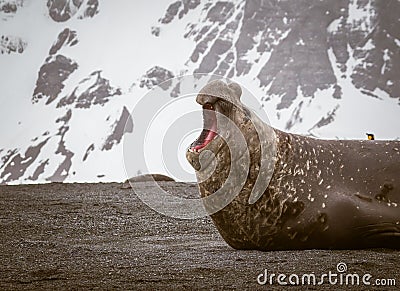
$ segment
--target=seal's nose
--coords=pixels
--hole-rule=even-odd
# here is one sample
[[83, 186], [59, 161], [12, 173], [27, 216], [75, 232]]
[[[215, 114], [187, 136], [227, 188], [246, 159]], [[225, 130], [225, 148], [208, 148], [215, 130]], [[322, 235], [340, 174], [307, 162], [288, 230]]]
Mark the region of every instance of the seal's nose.
[[198, 94], [196, 98], [196, 102], [203, 106], [203, 105], [207, 104], [211, 104], [211, 105], [215, 103], [218, 99], [216, 96], [209, 95], [203, 94]]

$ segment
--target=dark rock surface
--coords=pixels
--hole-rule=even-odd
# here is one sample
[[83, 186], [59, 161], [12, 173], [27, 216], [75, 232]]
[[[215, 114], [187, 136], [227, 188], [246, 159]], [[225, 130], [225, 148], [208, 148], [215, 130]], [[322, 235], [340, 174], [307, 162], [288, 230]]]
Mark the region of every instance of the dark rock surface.
[[370, 10], [371, 26], [367, 27], [360, 21], [359, 26], [352, 26], [344, 21], [349, 15], [348, 9], [343, 10], [340, 27], [329, 39], [334, 53], [342, 67], [342, 72], [347, 68], [346, 63], [349, 57], [347, 45], [355, 50], [354, 57], [358, 62], [351, 75], [354, 85], [358, 88], [362, 88], [365, 92], [373, 91], [377, 88], [387, 92], [392, 97], [399, 98], [400, 94], [400, 83], [395, 81], [400, 71], [400, 29], [399, 31], [400, 19], [398, 16], [400, 9], [400, 1], [394, 1], [357, 1], [357, 7], [366, 11]]
[[165, 16], [161, 19], [160, 20], [161, 23], [166, 24], [171, 22], [177, 14], [182, 3], [180, 2], [182, 1], [177, 1], [173, 3], [167, 8], [167, 10]]
[[194, 9], [200, 4], [200, 0], [182, 0], [182, 4], [183, 4], [181, 9], [178, 14], [178, 18], [180, 19], [187, 14], [190, 10]]
[[2, 16], [2, 13], [5, 17], [4, 20], [7, 20], [7, 18], [10, 18], [15, 15], [18, 11], [24, 4], [25, 0], [0, 0], [0, 16]]
[[[324, 0], [318, 1], [301, 0], [297, 1], [269, 1], [255, 0], [239, 2], [235, 5], [229, 1], [214, 1], [204, 8], [207, 12], [200, 22], [191, 24], [185, 37], [192, 38], [197, 44], [190, 58], [190, 62], [197, 63], [196, 73], [215, 73], [229, 78], [248, 74], [256, 66], [257, 70], [253, 72], [260, 81], [260, 85], [265, 88], [266, 96], [275, 95], [280, 97], [281, 101], [277, 106], [277, 110], [290, 107], [301, 92], [304, 97], [313, 97], [318, 90], [334, 88], [334, 97], [340, 99], [342, 95], [339, 78], [349, 78], [356, 87], [361, 89], [365, 95], [378, 88], [395, 98], [400, 98], [400, 85], [395, 76], [400, 74], [399, 20], [400, 1], [349, 0], [335, 1]], [[162, 23], [166, 24], [176, 20], [175, 16], [181, 5], [179, 0], [170, 6]], [[335, 76], [334, 67], [339, 67], [342, 75]], [[271, 55], [260, 63], [265, 54]], [[328, 56], [331, 51], [335, 59]], [[350, 68], [353, 61], [357, 64]]]
[[62, 47], [67, 46], [71, 46], [71, 47], [77, 44], [78, 42], [77, 35], [76, 31], [70, 30], [69, 28], [65, 28], [58, 36], [58, 40], [54, 43], [49, 52], [50, 55], [53, 55], [57, 53]]
[[45, 62], [40, 69], [38, 78], [36, 82], [36, 86], [33, 93], [32, 102], [37, 103], [40, 99], [47, 98], [46, 104], [49, 104], [56, 99], [61, 92], [64, 87], [64, 83], [73, 72], [78, 68], [78, 64], [71, 59], [62, 55], [55, 55], [47, 58]]
[[[278, 284], [263, 286], [257, 284], [256, 277], [266, 269], [271, 273], [298, 274], [337, 272], [336, 267], [339, 262], [347, 263], [348, 273], [371, 274], [373, 278], [395, 278], [399, 283], [400, 275], [398, 266], [400, 262], [399, 251], [381, 249], [373, 250], [332, 251], [324, 250], [267, 252], [253, 251], [238, 251], [231, 248], [223, 241], [209, 218], [193, 220], [181, 220], [163, 216], [150, 209], [140, 201], [131, 189], [120, 189], [121, 184], [68, 184], [55, 183], [44, 185], [0, 186], [0, 289], [5, 290], [48, 290], [71, 289], [172, 290], [204, 289], [243, 290], [283, 290]], [[294, 286], [290, 290], [368, 290], [395, 290], [395, 288], [372, 286], [336, 286], [325, 284], [321, 286]], [[169, 182], [159, 182], [162, 187], [174, 194], [197, 197], [197, 185]]]
[[338, 104], [331, 112], [329, 112], [327, 116], [323, 117], [318, 121], [314, 127], [322, 127], [334, 121], [334, 120], [336, 113], [336, 112], [339, 108]]
[[83, 161], [87, 161], [86, 160], [89, 156], [91, 152], [95, 149], [95, 145], [92, 143], [87, 149], [83, 158]]
[[174, 78], [174, 74], [170, 71], [166, 69], [159, 66], [154, 66], [146, 72], [146, 74], [141, 78], [139, 86], [143, 88], [145, 85], [148, 89], [152, 89], [155, 86], [160, 85], [160, 87], [164, 90], [166, 90], [171, 86], [172, 82], [168, 81], [169, 79]]
[[34, 181], [38, 180], [40, 175], [44, 173], [45, 169], [45, 168], [49, 163], [49, 159], [45, 159], [47, 160], [41, 162], [39, 166], [37, 167], [32, 175], [32, 176], [29, 177], [28, 180]]
[[[35, 145], [31, 146], [23, 153], [19, 153], [15, 155], [11, 158], [15, 151], [10, 152], [10, 155], [5, 157], [8, 157], [1, 166], [5, 166], [3, 172], [0, 176], [0, 179], [5, 183], [15, 180], [17, 180], [24, 175], [25, 172], [30, 165], [33, 164], [39, 155], [43, 146], [47, 143], [48, 139], [47, 139]], [[9, 158], [11, 160], [7, 163]]]
[[5, 13], [16, 13], [17, 11], [17, 5], [15, 3], [7, 2], [5, 3], [0, 3], [0, 11], [4, 12]]
[[48, 0], [47, 5], [49, 12], [50, 17], [57, 22], [65, 22], [72, 18], [76, 14], [78, 19], [92, 18], [99, 13], [99, 0], [90, 0], [86, 1], [82, 0]]
[[103, 150], [111, 150], [113, 146], [120, 143], [124, 134], [128, 132], [130, 133], [133, 132], [133, 127], [134, 125], [128, 109], [124, 106], [120, 117], [114, 124], [112, 128], [112, 133], [108, 136], [102, 149]]
[[50, 177], [46, 178], [47, 181], [56, 182], [63, 182], [68, 176], [70, 169], [72, 165], [72, 160], [74, 153], [65, 146], [65, 136], [67, 132], [68, 132], [70, 128], [68, 124], [72, 116], [72, 111], [68, 110], [66, 114], [62, 117], [56, 120], [56, 123], [62, 123], [61, 127], [58, 129], [58, 133], [53, 138], [58, 139], [58, 146], [55, 152], [55, 155], [61, 155], [63, 158], [62, 162], [59, 165], [54, 173]]
[[189, 12], [189, 10], [194, 9], [200, 4], [200, 0], [181, 0], [183, 1], [178, 1], [171, 3], [167, 9], [165, 16], [158, 21], [164, 24], [170, 23], [177, 15], [179, 20]]
[[37, 81], [36, 82], [36, 86], [33, 93], [32, 101], [35, 103], [44, 98], [47, 98], [46, 104], [50, 104], [52, 102], [58, 97], [65, 85], [64, 84], [71, 74], [79, 68], [78, 64], [73, 60], [59, 53], [62, 48], [66, 46], [72, 47], [78, 43], [77, 32], [66, 28], [58, 35], [57, 39], [49, 50], [49, 55], [46, 59], [44, 64], [40, 68]]
[[161, 31], [160, 27], [154, 26], [152, 26], [151, 29], [152, 36], [153, 34], [156, 38], [157, 37], [160, 35], [160, 31]]
[[74, 16], [82, 4], [83, 0], [48, 0], [47, 5], [47, 6], [49, 10], [49, 14], [52, 19], [57, 22], [64, 22], [68, 20], [73, 16]]
[[81, 8], [81, 12], [83, 9], [82, 15], [81, 15], [78, 16], [79, 19], [90, 18], [91, 18], [98, 14], [99, 12], [99, 4], [98, 0], [88, 0], [88, 1], [84, 3], [84, 7]]
[[0, 53], [2, 54], [6, 53], [8, 54], [13, 53], [17, 53], [22, 54], [26, 48], [28, 44], [28, 43], [19, 37], [12, 36], [8, 35], [1, 35], [0, 40]]
[[87, 109], [94, 105], [103, 105], [109, 101], [113, 96], [118, 96], [122, 94], [121, 90], [119, 88], [115, 88], [110, 85], [110, 81], [105, 78], [101, 75], [102, 71], [96, 71], [92, 73], [91, 72], [90, 76], [80, 81], [71, 94], [62, 98], [57, 105], [57, 107], [61, 107], [73, 104], [77, 108], [83, 108]]
[[[2, 169], [5, 165], [6, 167], [6, 165], [15, 154], [18, 153], [18, 149], [10, 149], [6, 152], [8, 153], [1, 158], [1, 162], [0, 169]], [[1, 150], [4, 151], [4, 150], [5, 149]]]

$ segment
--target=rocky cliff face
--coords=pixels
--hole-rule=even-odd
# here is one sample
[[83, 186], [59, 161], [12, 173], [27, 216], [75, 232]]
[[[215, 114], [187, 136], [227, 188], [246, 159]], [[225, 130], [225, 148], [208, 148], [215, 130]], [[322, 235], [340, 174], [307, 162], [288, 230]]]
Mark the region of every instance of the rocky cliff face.
[[13, 17], [17, 12], [24, 4], [25, 0], [1, 0], [0, 3], [0, 15], [2, 16], [3, 20], [7, 20], [9, 18]]
[[[123, 136], [141, 123], [133, 123], [129, 113], [135, 101], [158, 84], [174, 98], [180, 95], [180, 87], [167, 81], [175, 76], [194, 73], [211, 73], [228, 77], [248, 86], [257, 96], [269, 115], [273, 125], [281, 129], [317, 136], [346, 138], [363, 136], [366, 130], [376, 131], [377, 136], [400, 137], [398, 121], [400, 93], [400, 18], [400, 1], [352, 0], [329, 1], [297, 0], [257, 0], [207, 1], [193, 0], [167, 1], [163, 5], [153, 8], [151, 2], [139, 4], [126, 0], [118, 3], [94, 0], [49, 0], [44, 3], [20, 0], [0, 0], [0, 66], [2, 89], [2, 116], [12, 116], [12, 121], [3, 132], [0, 145], [0, 183], [12, 183], [38, 181], [91, 181], [124, 180], [123, 165], [112, 161], [121, 161]], [[35, 16], [31, 26], [26, 25], [30, 14]], [[30, 77], [19, 82], [29, 71]]]
[[[397, 14], [400, 10], [400, 1], [307, 1], [259, 1], [219, 1], [205, 6], [206, 11], [200, 21], [191, 25], [186, 37], [193, 39], [197, 44], [190, 58], [195, 67], [195, 72], [204, 73], [211, 72], [231, 78], [248, 74], [258, 64], [257, 71], [251, 72], [260, 80], [260, 86], [265, 88], [266, 96], [277, 95], [281, 99], [276, 109], [288, 108], [298, 96], [299, 89], [304, 97], [313, 97], [318, 90], [334, 88], [334, 98], [342, 98], [343, 92], [338, 78], [350, 78], [353, 84], [368, 96], [378, 88], [394, 98], [400, 98], [400, 83], [396, 81], [400, 72], [399, 29], [399, 20]], [[161, 23], [169, 23], [179, 16], [181, 1], [170, 5]], [[336, 76], [332, 64], [340, 69], [340, 76]], [[335, 58], [334, 64], [330, 58], [330, 50]]]
[[67, 21], [72, 17], [78, 14], [78, 18], [81, 19], [94, 16], [98, 13], [98, 9], [99, 5], [98, 0], [48, 0], [47, 5], [49, 12], [50, 17], [57, 22], [63, 22]]

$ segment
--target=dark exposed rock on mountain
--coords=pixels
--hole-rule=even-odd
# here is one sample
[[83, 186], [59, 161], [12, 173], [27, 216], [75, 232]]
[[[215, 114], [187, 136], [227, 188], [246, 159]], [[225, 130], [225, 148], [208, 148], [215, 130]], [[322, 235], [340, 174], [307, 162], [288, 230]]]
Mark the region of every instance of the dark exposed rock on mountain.
[[327, 1], [318, 4], [313, 4], [305, 9], [304, 5], [298, 10], [291, 11], [290, 15], [285, 9], [289, 19], [287, 25], [281, 23], [285, 28], [287, 35], [285, 39], [281, 41], [279, 49], [272, 54], [269, 60], [262, 68], [258, 76], [261, 82], [261, 86], [271, 86], [267, 93], [281, 96], [281, 101], [277, 108], [280, 109], [289, 107], [297, 96], [300, 87], [304, 97], [314, 96], [315, 91], [326, 89], [335, 84], [336, 80], [327, 52], [327, 27], [337, 16], [329, 10], [335, 10], [332, 4]]
[[[18, 151], [18, 149], [11, 149], [13, 150], [8, 150], [6, 155], [4, 155], [1, 159], [0, 169], [2, 169], [9, 161]], [[4, 151], [4, 149], [1, 150]]]
[[25, 0], [0, 0], [0, 17], [3, 16], [4, 16], [3, 20], [7, 20], [9, 18], [13, 17], [24, 4]]
[[[48, 0], [41, 4], [37, 1], [15, 0], [0, 0], [0, 51], [7, 66], [15, 60], [15, 67], [9, 70], [3, 66], [3, 74], [14, 73], [3, 80], [17, 81], [20, 74], [38, 74], [36, 84], [24, 82], [23, 86], [33, 86], [32, 103], [44, 102], [45, 107], [21, 103], [15, 123], [18, 137], [12, 143], [4, 140], [0, 152], [0, 183], [31, 181], [63, 181], [71, 174], [71, 180], [83, 178], [96, 179], [100, 177], [107, 179], [119, 171], [101, 169], [90, 176], [79, 163], [93, 167], [119, 153], [123, 133], [132, 131], [133, 125], [129, 115], [132, 99], [159, 85], [170, 97], [178, 97], [186, 88], [174, 76], [175, 72], [216, 74], [231, 78], [252, 90], [259, 99], [277, 128], [322, 137], [355, 137], [360, 130], [359, 125], [350, 125], [343, 135], [338, 134], [353, 106], [370, 110], [379, 105], [389, 112], [390, 120], [395, 120], [396, 112], [386, 95], [396, 99], [393, 104], [400, 102], [400, 1], [396, 0], [240, 0], [230, 1], [171, 0], [162, 12], [156, 15], [146, 12], [151, 20], [142, 27], [134, 26], [128, 28], [129, 37], [125, 37], [126, 31], [114, 25], [119, 22], [105, 22], [113, 17], [134, 17], [140, 12], [123, 9], [135, 7], [134, 1], [124, 1], [116, 5], [116, 9], [103, 9], [99, 0]], [[128, 78], [122, 78], [117, 74], [119, 67], [126, 69], [124, 57], [129, 53], [125, 42], [140, 36], [142, 47], [164, 45], [169, 57], [177, 57], [162, 68], [155, 60], [164, 55], [131, 55], [150, 69], [144, 73], [131, 65]], [[6, 88], [4, 98], [23, 97], [32, 87], [13, 90], [14, 83], [10, 82]], [[382, 122], [376, 126], [384, 133], [376, 134], [390, 139], [397, 127], [391, 122], [388, 127]], [[45, 115], [31, 128], [22, 115], [26, 112]], [[80, 128], [84, 115], [99, 125], [94, 132], [90, 126]], [[97, 52], [91, 53], [99, 49], [107, 59], [96, 63]], [[89, 139], [80, 143], [75, 140], [82, 137], [81, 130], [85, 130]], [[52, 41], [54, 24], [60, 29], [58, 36]], [[92, 34], [97, 23], [104, 34]], [[117, 37], [111, 41], [112, 50], [105, 36], [110, 34]], [[18, 34], [26, 23], [32, 24], [22, 35]], [[47, 51], [47, 57], [39, 67], [35, 58], [43, 58]], [[27, 19], [24, 13], [36, 13]], [[372, 120], [364, 115], [362, 121]], [[92, 20], [98, 13], [103, 16]], [[36, 24], [36, 17], [43, 17]], [[105, 46], [99, 45], [104, 38]], [[46, 32], [46, 38], [39, 35]]]
[[291, 117], [290, 118], [287, 122], [285, 128], [286, 130], [290, 130], [296, 123], [301, 122], [302, 122], [302, 119], [300, 115], [301, 110], [304, 104], [304, 100], [303, 102], [302, 100], [292, 113]]
[[[4, 169], [0, 177], [3, 183], [5, 183], [12, 181], [17, 180], [24, 175], [29, 166], [33, 164], [39, 155], [43, 146], [47, 143], [48, 139], [47, 139], [34, 146], [30, 146], [25, 152], [24, 154], [18, 153], [14, 155], [10, 151], [10, 154], [4, 162], [3, 165]], [[15, 150], [14, 153], [18, 151]]]
[[79, 19], [90, 18], [94, 17], [95, 15], [99, 13], [99, 4], [98, 0], [88, 0], [88, 1], [84, 3], [80, 10], [81, 15], [78, 16]]
[[72, 165], [72, 158], [75, 154], [69, 150], [65, 147], [65, 142], [63, 136], [55, 153], [57, 155], [61, 154], [60, 155], [64, 156], [64, 160], [62, 161], [60, 166], [57, 169], [52, 176], [51, 176], [45, 179], [48, 181], [55, 182], [62, 182], [68, 177], [69, 171]]
[[170, 71], [164, 68], [158, 66], [154, 66], [154, 67], [148, 70], [145, 75], [141, 78], [140, 85], [143, 88], [145, 85], [148, 89], [152, 89], [155, 86], [159, 85], [162, 89], [166, 90], [171, 86], [172, 82], [168, 81], [169, 82], [165, 82], [170, 79], [174, 78], [174, 74]]
[[80, 7], [83, 1], [84, 0], [48, 0], [47, 5], [47, 6], [49, 10], [49, 14], [52, 19], [57, 22], [64, 22], [68, 20], [73, 16], [74, 16]]
[[160, 34], [160, 29], [161, 31], [160, 27], [153, 26], [152, 28], [151, 26], [151, 32], [154, 36], [158, 37]]
[[182, 1], [176, 1], [168, 7], [166, 14], [161, 20], [160, 18], [160, 22], [164, 24], [170, 23], [177, 14], [182, 3], [180, 2]]
[[2, 35], [0, 38], [0, 53], [2, 54], [6, 53], [8, 54], [13, 53], [17, 53], [22, 54], [28, 45], [26, 41], [25, 41], [19, 37], [12, 36], [8, 35]]
[[[316, 4], [309, 1], [297, 1], [290, 4], [286, 1], [246, 1], [242, 12], [235, 12], [235, 8], [231, 2], [217, 2], [209, 11], [206, 19], [212, 22], [225, 25], [214, 26], [193, 31], [194, 37], [202, 38], [192, 55], [191, 61], [196, 61], [200, 55], [206, 51], [206, 47], [210, 47], [196, 71], [201, 72], [212, 72], [230, 77], [248, 74], [252, 68], [260, 59], [263, 54], [271, 53], [269, 58], [261, 67], [257, 76], [260, 80], [261, 86], [268, 87], [267, 95], [275, 94], [281, 96], [281, 101], [277, 109], [288, 108], [297, 96], [297, 88], [300, 87], [305, 96], [313, 96], [317, 89], [326, 89], [336, 80], [328, 58], [326, 40], [327, 36], [326, 28], [336, 17], [331, 13], [325, 13], [335, 6], [327, 1], [320, 1]], [[254, 49], [258, 55], [255, 59], [250, 59], [246, 56]], [[239, 36], [235, 42], [231, 36], [240, 28]], [[273, 50], [276, 46], [280, 47]]]
[[183, 0], [181, 1], [177, 1], [171, 4], [167, 9], [165, 16], [159, 20], [161, 23], [166, 24], [171, 22], [177, 15], [180, 20], [184, 15], [186, 15], [190, 9], [194, 9], [200, 4], [200, 0]]
[[[373, 26], [366, 31], [362, 30], [362, 25], [356, 30], [349, 31], [346, 35], [351, 36], [358, 33], [362, 37], [359, 42], [355, 44], [356, 50], [354, 56], [359, 61], [351, 76], [356, 87], [364, 89], [368, 91], [373, 91], [377, 88], [387, 92], [391, 97], [400, 98], [400, 84], [399, 80], [400, 72], [400, 20], [399, 16], [400, 6], [400, 1], [388, 0], [390, 1], [378, 1], [374, 2], [376, 11], [376, 15], [373, 19]], [[368, 5], [360, 3], [360, 7], [366, 9]], [[371, 43], [371, 47], [364, 47]], [[350, 38], [348, 42], [352, 45]]]
[[[226, 75], [228, 70], [234, 59], [232, 50], [231, 49], [233, 45], [232, 40], [232, 34], [238, 27], [240, 19], [243, 15], [239, 13], [235, 18], [228, 20], [229, 18], [233, 16], [234, 6], [231, 2], [218, 2], [213, 6], [212, 6], [207, 15], [207, 19], [215, 23], [214, 28], [212, 28], [198, 44], [191, 57], [192, 61], [197, 62], [197, 60], [210, 46], [208, 53], [204, 56], [197, 69], [195, 69], [195, 73], [213, 72], [219, 75]], [[198, 37], [199, 37], [206, 32], [202, 29], [199, 33]], [[228, 74], [232, 78], [233, 71]], [[224, 25], [223, 25], [224, 22], [228, 22]]]
[[115, 88], [111, 86], [109, 81], [101, 76], [101, 71], [95, 71], [87, 78], [83, 79], [70, 95], [62, 98], [56, 107], [61, 107], [73, 104], [77, 108], [89, 108], [93, 105], [103, 105], [109, 101], [113, 96], [117, 96], [123, 94], [119, 88]]
[[5, 3], [0, 3], [0, 11], [6, 13], [16, 13], [17, 9], [17, 5], [14, 3], [7, 2]]
[[234, 3], [226, 1], [218, 1], [210, 8], [206, 16], [210, 21], [215, 22], [222, 24], [226, 22], [233, 14], [234, 10]]
[[214, 40], [218, 33], [218, 28], [215, 28], [210, 31], [206, 34], [204, 38], [202, 38], [202, 32], [207, 32], [208, 28], [210, 27], [206, 26], [199, 32], [198, 39], [198, 40], [202, 39], [198, 43], [190, 58], [192, 62], [196, 63], [199, 59], [200, 56], [205, 52], [212, 41]]
[[181, 1], [177, 1], [168, 6], [167, 11], [164, 16], [164, 17], [158, 21], [164, 24], [170, 23], [177, 15], [179, 20], [189, 12], [189, 10], [194, 9], [200, 4], [200, 0], [183, 0]]
[[80, 0], [48, 0], [47, 5], [49, 10], [49, 14], [52, 19], [57, 22], [63, 22], [67, 21], [78, 13], [78, 19], [82, 19], [90, 17], [94, 17], [99, 11], [99, 4], [98, 0], [86, 0], [88, 1]]
[[72, 111], [73, 110], [69, 109], [66, 114], [62, 117], [58, 118], [56, 121], [56, 123], [64, 122], [65, 123], [69, 122], [72, 116]]
[[177, 1], [168, 6], [167, 11], [164, 16], [164, 17], [158, 21], [164, 24], [170, 23], [177, 15], [179, 20], [189, 12], [189, 10], [194, 9], [200, 4], [200, 0], [183, 0], [181, 1]]
[[[190, 26], [185, 36], [194, 39], [197, 43], [189, 61], [198, 64], [195, 73], [213, 73], [229, 77], [239, 76], [248, 74], [253, 70], [268, 96], [274, 95], [280, 97], [281, 101], [277, 106], [278, 110], [290, 107], [300, 93], [306, 97], [314, 97], [317, 90], [334, 89], [333, 96], [339, 100], [342, 96], [342, 89], [336, 77], [350, 78], [357, 88], [370, 92], [378, 88], [386, 92], [393, 97], [400, 98], [400, 84], [395, 77], [400, 75], [399, 20], [400, 1], [365, 1], [353, 0], [331, 1], [327, 0], [317, 1], [256, 1], [243, 1], [236, 4], [229, 1], [211, 2], [206, 15], [201, 21]], [[166, 24], [173, 21], [181, 6], [179, 1], [172, 4], [161, 22]], [[353, 58], [356, 62], [354, 70], [347, 72], [347, 62]], [[332, 65], [339, 67], [343, 76], [336, 76]], [[332, 60], [328, 54], [331, 49], [336, 59]]]
[[181, 91], [180, 90], [180, 84], [179, 80], [171, 91], [170, 96], [174, 98], [178, 97], [179, 96]]
[[46, 179], [47, 181], [58, 182], [62, 182], [68, 177], [70, 168], [71, 168], [72, 164], [72, 157], [75, 155], [71, 151], [66, 148], [65, 143], [64, 137], [63, 135], [56, 152], [55, 153], [55, 154], [64, 156], [64, 159], [56, 170], [54, 174]]
[[89, 156], [91, 152], [95, 149], [95, 145], [92, 143], [87, 149], [83, 158], [83, 161], [87, 161], [86, 160]]
[[336, 112], [339, 108], [339, 105], [338, 105], [330, 112], [329, 112], [327, 116], [321, 118], [315, 125], [311, 130], [315, 128], [320, 128], [329, 124], [334, 121], [336, 113]]
[[54, 173], [50, 177], [46, 178], [47, 181], [58, 182], [62, 182], [68, 177], [70, 169], [72, 165], [72, 160], [74, 153], [65, 146], [65, 136], [67, 132], [68, 132], [70, 128], [68, 124], [72, 116], [72, 111], [68, 110], [64, 117], [57, 119], [56, 123], [62, 123], [61, 127], [59, 128], [58, 132], [54, 138], [60, 137], [57, 150], [56, 149], [55, 155], [60, 155], [64, 157], [64, 160], [60, 164]]
[[73, 31], [68, 28], [65, 28], [58, 36], [58, 40], [54, 43], [49, 52], [50, 55], [53, 55], [57, 53], [61, 48], [65, 46], [69, 46], [71, 47], [77, 44], [78, 42], [77, 35], [76, 31]]
[[[400, 73], [400, 35], [399, 30], [400, 20], [398, 16], [400, 9], [400, 1], [360, 1], [350, 4], [346, 1], [342, 5], [340, 18], [336, 19], [337, 25], [328, 39], [336, 58], [339, 67], [344, 76], [347, 69], [348, 69], [347, 62], [353, 58], [356, 65], [354, 69], [351, 73], [351, 77], [354, 84], [358, 88], [364, 89], [364, 92], [373, 91], [378, 88], [386, 92], [392, 97], [399, 98], [400, 94], [400, 83], [396, 81]], [[357, 9], [360, 15], [354, 16], [349, 15], [349, 6], [353, 9]], [[355, 51], [350, 56], [348, 47]], [[349, 18], [353, 18], [353, 22], [349, 22]]]
[[200, 4], [200, 0], [182, 0], [182, 6], [180, 10], [179, 9], [178, 18], [180, 19], [184, 16], [190, 11], [188, 10], [194, 9]]
[[102, 150], [111, 150], [113, 146], [120, 143], [124, 134], [128, 132], [130, 133], [133, 132], [133, 122], [129, 112], [127, 108], [124, 106], [120, 117], [114, 124], [112, 128], [112, 133], [107, 138], [103, 146]]
[[35, 181], [39, 179], [40, 175], [44, 173], [45, 169], [45, 168], [49, 163], [50, 159], [46, 159], [45, 161], [41, 161], [38, 167], [37, 167], [32, 175], [33, 176], [28, 177], [28, 180]]
[[76, 32], [66, 28], [58, 35], [56, 42], [50, 47], [49, 56], [45, 61], [45, 64], [40, 68], [38, 77], [34, 91], [32, 100], [34, 103], [43, 98], [47, 98], [46, 104], [49, 104], [56, 99], [64, 87], [64, 83], [74, 71], [78, 68], [78, 64], [73, 60], [61, 54], [58, 54], [63, 47], [76, 45], [78, 41]]
[[48, 104], [55, 100], [61, 92], [64, 87], [64, 81], [78, 68], [78, 64], [74, 61], [62, 55], [55, 55], [47, 58], [44, 65], [40, 68], [39, 73], [38, 79], [34, 91], [32, 101], [35, 103], [44, 98], [47, 99], [45, 104]]

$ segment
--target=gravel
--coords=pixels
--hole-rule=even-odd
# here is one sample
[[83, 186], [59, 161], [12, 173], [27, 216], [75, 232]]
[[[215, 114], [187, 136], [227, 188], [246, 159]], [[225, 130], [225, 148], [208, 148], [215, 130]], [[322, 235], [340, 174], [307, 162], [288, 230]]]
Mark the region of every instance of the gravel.
[[[370, 286], [365, 286], [361, 281], [359, 286], [331, 286], [326, 277], [323, 285], [291, 286], [290, 290], [327, 290], [332, 289], [361, 290], [390, 290], [396, 287], [374, 286], [376, 279], [395, 279], [400, 286], [400, 251], [383, 249], [365, 250], [343, 250], [339, 251], [321, 250], [267, 252], [234, 250], [223, 241], [209, 217], [193, 220], [182, 220], [164, 216], [147, 207], [136, 195], [133, 190], [119, 183], [97, 184], [71, 184], [54, 183], [40, 185], [0, 186], [0, 290], [41, 289], [45, 290], [66, 289], [176, 290], [200, 289], [281, 290], [276, 276], [281, 273], [287, 275], [285, 281], [290, 285], [288, 278], [289, 274], [296, 274], [300, 279], [303, 274], [315, 273], [318, 281], [322, 274], [330, 272], [340, 274], [337, 270], [338, 263], [345, 263], [348, 271], [341, 274], [358, 274], [361, 279], [364, 274], [371, 274]], [[162, 182], [163, 186], [176, 193], [183, 193], [187, 196], [198, 197], [196, 185], [172, 182]], [[266, 270], [270, 274], [275, 273], [273, 284], [259, 285], [256, 278]], [[264, 276], [258, 278], [263, 281]]]

